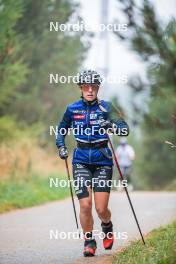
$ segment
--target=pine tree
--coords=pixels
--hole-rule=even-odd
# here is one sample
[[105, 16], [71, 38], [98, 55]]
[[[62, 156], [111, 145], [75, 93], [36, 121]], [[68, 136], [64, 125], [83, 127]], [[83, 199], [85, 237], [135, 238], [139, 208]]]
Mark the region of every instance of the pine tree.
[[14, 0], [2, 0], [0, 3], [0, 114], [1, 116], [5, 114], [6, 110], [13, 101], [18, 95], [21, 90], [22, 85], [25, 83], [27, 71], [27, 68], [24, 62], [23, 57], [20, 53], [22, 46], [19, 36], [15, 31], [14, 28], [18, 20], [22, 16], [23, 10], [23, 2], [20, 0], [12, 1]]
[[66, 104], [75, 98], [78, 91], [78, 89], [73, 88], [73, 84], [58, 84], [54, 86], [49, 85], [49, 73], [58, 73], [61, 75], [72, 75], [76, 74], [81, 63], [85, 49], [81, 41], [81, 37], [82, 33], [69, 34], [64, 32], [49, 32], [49, 21], [56, 21], [60, 24], [67, 23], [73, 15], [78, 19], [76, 12], [77, 7], [71, 0], [58, 0], [54, 1], [44, 0], [42, 1], [30, 0], [28, 1], [24, 1], [24, 12], [22, 17], [18, 21], [15, 27], [16, 32], [19, 34], [23, 45], [21, 52], [28, 67], [29, 71], [27, 81], [23, 86], [23, 91], [15, 102], [13, 107], [8, 111], [12, 114], [15, 107], [19, 119], [24, 121], [28, 124], [32, 124], [38, 122], [44, 122], [48, 130], [48, 124], [58, 119], [61, 115]]
[[123, 13], [126, 17], [129, 28], [128, 32], [124, 35], [117, 33], [116, 34], [122, 41], [126, 41], [130, 46], [130, 48], [138, 54], [142, 61], [146, 64], [147, 72], [148, 84], [143, 83], [140, 77], [138, 76], [130, 81], [129, 84], [134, 93], [141, 94], [147, 90], [150, 94], [150, 98], [147, 98], [148, 104], [148, 111], [144, 111], [144, 108], [136, 109], [143, 114], [143, 121], [141, 124], [143, 135], [143, 139], [141, 143], [141, 153], [138, 155], [140, 167], [140, 177], [143, 177], [147, 179], [148, 185], [155, 187], [155, 188], [164, 186], [175, 177], [176, 170], [175, 165], [175, 151], [165, 144], [166, 140], [173, 142], [176, 141], [176, 124], [175, 120], [176, 112], [176, 91], [175, 87], [176, 81], [176, 29], [176, 21], [172, 18], [167, 27], [166, 27], [160, 22], [155, 13], [155, 11], [152, 5], [148, 0], [144, 0], [141, 7], [139, 7], [131, 0], [119, 1], [121, 4]]

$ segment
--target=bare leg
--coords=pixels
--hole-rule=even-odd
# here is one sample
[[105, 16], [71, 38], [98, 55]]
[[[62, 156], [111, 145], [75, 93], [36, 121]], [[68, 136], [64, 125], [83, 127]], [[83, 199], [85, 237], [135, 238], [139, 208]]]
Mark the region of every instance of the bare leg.
[[108, 210], [108, 206], [109, 198], [110, 194], [106, 192], [95, 192], [94, 194], [95, 206], [98, 216], [102, 222], [107, 223], [111, 220], [111, 213], [109, 209]]
[[89, 195], [89, 197], [83, 198], [79, 200], [80, 208], [80, 222], [84, 233], [89, 232], [91, 232], [93, 229], [93, 225], [92, 208], [92, 192], [91, 188], [88, 187]]

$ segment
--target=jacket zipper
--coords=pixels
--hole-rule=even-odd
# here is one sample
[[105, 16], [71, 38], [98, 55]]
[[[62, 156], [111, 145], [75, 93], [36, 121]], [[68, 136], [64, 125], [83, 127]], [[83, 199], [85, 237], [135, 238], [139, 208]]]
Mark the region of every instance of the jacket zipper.
[[[88, 127], [88, 117], [89, 109], [88, 111], [89, 107], [87, 105], [87, 113], [86, 117], [87, 129]], [[89, 164], [91, 164], [91, 147], [89, 150]], [[89, 134], [88, 136], [88, 143], [89, 141]]]

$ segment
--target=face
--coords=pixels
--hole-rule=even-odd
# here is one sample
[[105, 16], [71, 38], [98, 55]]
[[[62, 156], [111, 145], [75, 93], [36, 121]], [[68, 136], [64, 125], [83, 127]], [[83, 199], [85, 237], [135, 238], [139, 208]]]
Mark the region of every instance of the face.
[[98, 92], [99, 88], [97, 84], [85, 84], [81, 85], [80, 89], [85, 100], [86, 99], [88, 101], [92, 101], [96, 99], [97, 97]]

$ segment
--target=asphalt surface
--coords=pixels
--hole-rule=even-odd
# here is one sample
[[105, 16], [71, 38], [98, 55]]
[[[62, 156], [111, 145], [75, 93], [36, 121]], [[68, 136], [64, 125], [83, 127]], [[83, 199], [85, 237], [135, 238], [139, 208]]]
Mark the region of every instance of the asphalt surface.
[[[96, 235], [98, 246], [96, 257], [90, 258], [82, 258], [83, 240], [78, 239], [77, 233], [72, 234], [68, 232], [76, 232], [74, 217], [71, 201], [71, 199], [67, 199], [59, 202], [54, 202], [39, 206], [21, 210], [17, 210], [0, 215], [0, 264], [40, 264], [67, 264], [84, 263], [88, 264], [95, 263], [107, 263], [105, 260], [107, 256], [128, 244], [130, 240], [136, 239], [140, 237], [139, 233], [126, 197], [125, 193], [116, 193], [112, 192], [110, 200], [110, 208], [112, 212], [112, 218], [116, 235], [116, 239], [114, 245], [113, 250], [106, 252], [102, 246], [102, 240]], [[171, 222], [174, 219], [176, 219], [176, 193], [160, 192], [132, 192], [130, 195], [143, 233], [146, 234], [153, 229]], [[100, 221], [93, 210], [95, 222], [94, 230], [101, 231], [100, 226]], [[75, 199], [78, 214], [79, 208], [77, 199]]]

